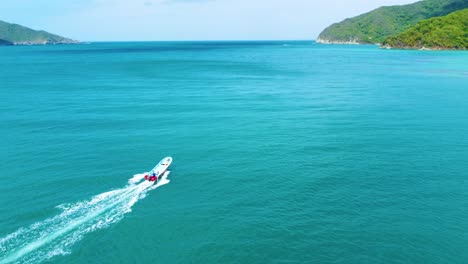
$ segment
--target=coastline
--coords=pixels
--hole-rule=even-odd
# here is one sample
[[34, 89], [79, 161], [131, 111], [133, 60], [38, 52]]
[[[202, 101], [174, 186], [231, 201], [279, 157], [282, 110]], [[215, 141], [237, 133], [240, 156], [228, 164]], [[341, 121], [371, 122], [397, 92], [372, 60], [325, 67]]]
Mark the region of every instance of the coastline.
[[80, 44], [83, 42], [77, 41], [70, 41], [50, 42], [51, 41], [31, 42], [27, 41], [21, 42], [12, 42], [3, 40], [1, 41], [0, 42], [0, 46], [32, 46], [51, 45], [61, 45], [76, 44]]
[[380, 47], [378, 48], [390, 50], [392, 49], [397, 50], [411, 50], [432, 51], [467, 51], [467, 49], [455, 49], [440, 47], [433, 47], [431, 48], [423, 46], [424, 47], [397, 47], [388, 45], [384, 45], [380, 43], [362, 43], [355, 41], [357, 40], [343, 41], [333, 41], [325, 39], [319, 38], [316, 41], [316, 43], [328, 45], [376, 45]]
[[455, 49], [439, 47], [433, 47], [431, 48], [423, 46], [421, 47], [399, 46], [398, 47], [387, 45], [380, 45], [380, 48], [383, 49], [392, 50], [390, 49], [397, 50], [410, 50], [429, 51], [467, 51], [467, 49]]
[[317, 38], [316, 42], [322, 44], [330, 44], [353, 45], [358, 45], [365, 44], [359, 42], [355, 39], [351, 39], [348, 41], [334, 41], [326, 39], [320, 38], [321, 37]]

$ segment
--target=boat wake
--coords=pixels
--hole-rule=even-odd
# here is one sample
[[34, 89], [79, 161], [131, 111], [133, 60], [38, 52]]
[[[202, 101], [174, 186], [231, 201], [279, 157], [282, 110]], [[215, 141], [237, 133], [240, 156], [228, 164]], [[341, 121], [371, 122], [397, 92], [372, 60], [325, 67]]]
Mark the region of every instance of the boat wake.
[[120, 221], [126, 213], [130, 212], [133, 205], [139, 200], [145, 197], [147, 192], [169, 183], [167, 176], [168, 172], [157, 184], [147, 181], [137, 184], [146, 174], [138, 174], [129, 180], [129, 184], [124, 188], [103, 193], [93, 197], [89, 200], [76, 203], [59, 205], [58, 207], [62, 212], [57, 215], [40, 222], [35, 223], [26, 228], [22, 228], [0, 239], [0, 264], [13, 263], [36, 263], [44, 261], [58, 255], [65, 255], [71, 253], [71, 248], [74, 244], [82, 239], [84, 235], [99, 229], [105, 228]]

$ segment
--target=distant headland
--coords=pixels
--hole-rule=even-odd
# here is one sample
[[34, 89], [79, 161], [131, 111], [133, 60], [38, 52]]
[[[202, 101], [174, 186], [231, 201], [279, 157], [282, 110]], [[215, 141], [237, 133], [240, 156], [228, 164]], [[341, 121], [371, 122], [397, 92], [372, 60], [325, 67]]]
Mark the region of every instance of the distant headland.
[[333, 24], [320, 33], [316, 42], [326, 44], [379, 44], [386, 48], [423, 49], [433, 49], [437, 50], [446, 49], [453, 49], [464, 50], [468, 49], [468, 29], [466, 25], [468, 18], [466, 10], [468, 7], [468, 1], [464, 0], [424, 0], [415, 3], [406, 5], [381, 7], [370, 12], [356, 17], [346, 19], [341, 22]]
[[36, 45], [59, 44], [72, 44], [79, 43], [78, 41], [67, 38], [44, 31], [40, 30], [41, 31], [36, 30], [16, 24], [8, 23], [0, 20], [0, 45]]

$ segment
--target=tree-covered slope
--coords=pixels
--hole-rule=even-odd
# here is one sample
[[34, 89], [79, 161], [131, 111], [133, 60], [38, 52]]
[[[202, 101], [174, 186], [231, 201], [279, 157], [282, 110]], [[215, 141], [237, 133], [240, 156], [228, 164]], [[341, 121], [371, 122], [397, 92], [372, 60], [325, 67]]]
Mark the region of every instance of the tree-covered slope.
[[387, 38], [383, 43], [384, 47], [422, 49], [420, 48], [441, 49], [468, 49], [468, 9], [454, 12], [446, 16], [432, 18], [424, 20], [402, 33], [398, 35]]
[[2, 39], [0, 39], [0, 45], [13, 45], [13, 43]]
[[433, 17], [446, 15], [455, 11], [468, 8], [468, 0], [424, 0], [408, 5], [381, 7], [368, 13], [352, 18], [343, 21], [332, 25], [327, 28], [319, 35], [318, 42], [325, 43], [381, 43], [390, 36], [401, 33], [422, 20]]
[[47, 44], [70, 43], [75, 43], [76, 41], [69, 39], [43, 31], [38, 31], [19, 25], [15, 24], [11, 24], [0, 20], [0, 45], [17, 44]]

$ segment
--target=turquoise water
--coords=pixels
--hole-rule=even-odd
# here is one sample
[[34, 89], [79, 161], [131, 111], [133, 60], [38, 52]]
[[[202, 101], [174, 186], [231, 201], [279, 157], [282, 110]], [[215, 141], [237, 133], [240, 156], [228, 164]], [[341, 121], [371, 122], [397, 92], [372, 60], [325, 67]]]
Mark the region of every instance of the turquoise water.
[[[87, 45], [8, 47], [0, 48], [0, 214], [0, 263], [377, 263], [468, 263], [468, 52], [384, 51], [372, 46], [330, 46], [304, 42], [161, 42], [157, 43], [98, 43]], [[174, 157], [169, 184], [151, 187], [127, 183], [134, 175], [148, 171], [164, 156]]]

